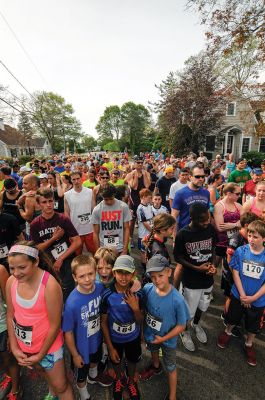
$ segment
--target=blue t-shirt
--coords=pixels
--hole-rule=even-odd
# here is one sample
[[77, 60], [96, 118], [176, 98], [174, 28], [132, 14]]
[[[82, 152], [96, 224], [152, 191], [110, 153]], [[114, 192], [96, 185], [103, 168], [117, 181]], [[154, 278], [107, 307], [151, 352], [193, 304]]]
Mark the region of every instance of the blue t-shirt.
[[[156, 335], [163, 337], [170, 331], [178, 325], [185, 325], [190, 318], [189, 310], [183, 296], [172, 286], [172, 290], [165, 296], [161, 296], [156, 293], [156, 286], [152, 283], [147, 283], [142, 290], [143, 292], [146, 315], [144, 329], [144, 337], [146, 342], [152, 342]], [[164, 342], [163, 345], [171, 348], [175, 348], [177, 344], [177, 336]]]
[[[140, 325], [136, 321], [132, 310], [129, 305], [125, 302], [124, 297], [124, 293], [118, 293], [115, 287], [115, 282], [110, 285], [110, 287], [104, 291], [102, 298], [101, 308], [100, 310], [102, 314], [108, 314], [108, 324], [110, 336], [112, 341], [116, 343], [125, 343], [130, 342], [136, 339], [140, 334]], [[137, 295], [141, 299], [142, 295], [142, 291], [139, 291], [133, 294]]]
[[[261, 254], [256, 254], [252, 253], [248, 244], [236, 249], [234, 254], [229, 265], [233, 270], [239, 271], [239, 275], [242, 283], [243, 288], [247, 296], [251, 296], [255, 294], [261, 287], [265, 282], [265, 248]], [[265, 294], [251, 304], [256, 307], [265, 307]], [[235, 284], [234, 284], [232, 288], [232, 293], [237, 299], [241, 299], [239, 293]]]
[[54, 169], [56, 172], [61, 173], [65, 171], [65, 167], [63, 166], [61, 167], [55, 166]]
[[178, 210], [179, 212], [178, 228], [180, 229], [189, 224], [190, 222], [189, 210], [191, 205], [195, 203], [201, 203], [209, 208], [210, 199], [210, 195], [209, 191], [204, 188], [200, 188], [199, 190], [192, 190], [187, 186], [176, 192], [173, 202], [172, 209]]
[[68, 297], [65, 304], [63, 316], [62, 327], [63, 331], [66, 332], [73, 331], [75, 339], [75, 344], [79, 354], [82, 356], [85, 364], [89, 364], [89, 355], [95, 353], [98, 349], [102, 342], [102, 332], [100, 328], [100, 312], [99, 314], [101, 297], [105, 287], [100, 283], [96, 282], [95, 285], [95, 289], [93, 293], [85, 294], [81, 293], [75, 288]]

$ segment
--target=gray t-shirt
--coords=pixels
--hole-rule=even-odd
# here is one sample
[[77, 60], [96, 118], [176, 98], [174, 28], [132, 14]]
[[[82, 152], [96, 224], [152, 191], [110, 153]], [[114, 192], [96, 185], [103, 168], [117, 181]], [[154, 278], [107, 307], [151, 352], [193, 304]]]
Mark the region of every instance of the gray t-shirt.
[[115, 199], [115, 203], [110, 206], [105, 204], [104, 200], [99, 203], [94, 209], [92, 213], [92, 224], [98, 225], [100, 226], [99, 235], [100, 247], [115, 247], [119, 253], [123, 248], [123, 236], [124, 232], [123, 225], [125, 222], [129, 222], [132, 218], [129, 208], [127, 204], [119, 200]]

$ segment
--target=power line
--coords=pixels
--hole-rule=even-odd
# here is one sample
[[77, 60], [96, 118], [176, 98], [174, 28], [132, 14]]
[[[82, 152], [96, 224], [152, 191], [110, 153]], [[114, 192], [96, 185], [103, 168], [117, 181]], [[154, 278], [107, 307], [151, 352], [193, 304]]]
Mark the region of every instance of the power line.
[[19, 110], [14, 106], [12, 105], [4, 99], [0, 97], [0, 100], [4, 102], [11, 107], [20, 113], [21, 113], [21, 110]]
[[45, 84], [46, 86], [47, 84], [47, 83], [45, 79], [36, 65], [27, 51], [12, 28], [8, 22], [6, 18], [0, 10], [0, 14], [2, 18], [6, 24], [16, 40], [19, 45], [30, 62], [42, 80]]

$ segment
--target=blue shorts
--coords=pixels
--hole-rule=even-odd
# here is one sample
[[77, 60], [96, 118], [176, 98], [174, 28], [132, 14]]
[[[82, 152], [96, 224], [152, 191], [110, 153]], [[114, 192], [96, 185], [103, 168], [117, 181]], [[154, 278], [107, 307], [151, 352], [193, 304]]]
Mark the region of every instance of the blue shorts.
[[63, 345], [60, 349], [53, 353], [47, 354], [46, 355], [39, 363], [44, 369], [49, 370], [53, 368], [56, 362], [61, 360], [62, 358], [63, 360], [63, 355], [64, 351], [63, 350]]
[[159, 351], [161, 347], [162, 352], [162, 356], [166, 369], [169, 373], [174, 371], [177, 367], [176, 362], [176, 348], [170, 348], [162, 344], [157, 344], [147, 343], [147, 348], [151, 353], [154, 352], [159, 352]]

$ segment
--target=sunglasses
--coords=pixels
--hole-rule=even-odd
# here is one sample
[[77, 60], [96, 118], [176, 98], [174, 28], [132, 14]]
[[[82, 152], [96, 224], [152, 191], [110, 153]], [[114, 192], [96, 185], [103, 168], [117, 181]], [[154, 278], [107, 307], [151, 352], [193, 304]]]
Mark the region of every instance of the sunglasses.
[[206, 178], [205, 177], [205, 175], [194, 175], [194, 178], [199, 179], [201, 178], [202, 179]]
[[115, 175], [119, 176], [119, 173], [113, 173], [113, 175]]
[[242, 195], [241, 194], [241, 192], [234, 192], [232, 193], [238, 196]]
[[101, 179], [109, 179], [109, 177], [107, 176], [101, 176]]
[[139, 161], [135, 162], [138, 164], [143, 164], [143, 162]]

